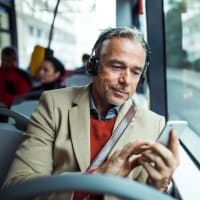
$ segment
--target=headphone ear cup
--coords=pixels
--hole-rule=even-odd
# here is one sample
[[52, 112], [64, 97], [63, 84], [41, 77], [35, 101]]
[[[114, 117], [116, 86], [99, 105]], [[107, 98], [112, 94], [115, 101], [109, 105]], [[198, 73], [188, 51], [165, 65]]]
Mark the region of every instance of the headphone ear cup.
[[145, 79], [145, 74], [142, 74], [139, 80], [138, 85], [139, 86], [143, 86]]
[[146, 60], [145, 63], [145, 65], [139, 80], [138, 84], [139, 88], [141, 85], [142, 87], [146, 78], [146, 73], [148, 65], [148, 62], [147, 64], [148, 60]]
[[150, 51], [148, 50], [145, 62], [145, 65], [139, 80], [138, 84], [139, 88], [141, 85], [142, 87], [146, 78], [146, 76], [147, 70], [149, 66], [149, 55]]
[[95, 75], [94, 76], [98, 74], [99, 59], [94, 56], [91, 56], [88, 61], [87, 64], [87, 73], [91, 75]]
[[144, 83], [146, 78], [145, 74], [146, 75], [144, 71], [143, 71], [140, 77], [139, 81], [137, 85], [136, 91], [140, 93], [142, 92], [143, 94], [144, 90]]

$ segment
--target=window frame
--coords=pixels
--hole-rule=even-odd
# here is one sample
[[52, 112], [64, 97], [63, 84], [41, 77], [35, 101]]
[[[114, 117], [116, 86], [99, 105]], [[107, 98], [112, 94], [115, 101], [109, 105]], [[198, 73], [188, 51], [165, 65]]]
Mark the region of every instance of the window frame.
[[[147, 26], [147, 34], [148, 42], [151, 48], [152, 52], [150, 59], [150, 67], [148, 73], [150, 89], [150, 109], [156, 112], [165, 116], [166, 120], [168, 120], [167, 92], [167, 76], [166, 71], [165, 40], [164, 13], [163, 0], [152, 0], [150, 1], [146, 0]], [[199, 165], [200, 161], [192, 152], [192, 143], [189, 148], [185, 143], [182, 138], [180, 148], [180, 157], [181, 161], [179, 166], [173, 177], [175, 194], [176, 197], [180, 197], [182, 199], [194, 199], [194, 195], [197, 194], [198, 190], [196, 186], [200, 184], [199, 172]], [[192, 140], [195, 141], [195, 133], [189, 127], [186, 132], [190, 131], [190, 139], [193, 138]], [[200, 145], [196, 145], [195, 148], [197, 149], [200, 153]], [[189, 184], [193, 187], [188, 187]], [[184, 175], [184, 180], [182, 175], [180, 174]], [[186, 173], [188, 177], [185, 177]]]

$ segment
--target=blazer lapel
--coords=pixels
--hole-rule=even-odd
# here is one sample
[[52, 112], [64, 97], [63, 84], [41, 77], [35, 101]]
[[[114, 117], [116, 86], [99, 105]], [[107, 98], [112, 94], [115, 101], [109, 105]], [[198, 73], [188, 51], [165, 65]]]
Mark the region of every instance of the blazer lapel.
[[81, 171], [85, 171], [89, 165], [90, 163], [90, 120], [89, 99], [89, 88], [87, 88], [84, 92], [78, 95], [78, 96], [73, 103], [73, 107], [69, 110], [69, 119], [71, 135], [72, 139], [72, 143], [74, 147], [75, 155], [77, 159]]

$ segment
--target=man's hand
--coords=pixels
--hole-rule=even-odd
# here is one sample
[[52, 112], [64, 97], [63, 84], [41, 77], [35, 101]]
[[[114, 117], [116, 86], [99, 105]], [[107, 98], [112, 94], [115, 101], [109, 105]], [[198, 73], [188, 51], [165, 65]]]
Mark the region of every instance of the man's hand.
[[139, 164], [137, 161], [137, 159], [132, 159], [130, 158], [134, 155], [140, 157], [142, 152], [149, 150], [151, 147], [151, 143], [146, 141], [138, 140], [129, 143], [121, 149], [114, 152], [112, 156], [107, 159], [96, 171], [96, 173], [104, 173], [117, 176], [123, 176], [123, 177], [128, 175], [132, 169], [139, 165]]
[[150, 150], [148, 150], [142, 153], [142, 155], [138, 160], [139, 163], [144, 166], [144, 167], [147, 171], [149, 176], [147, 182], [148, 184], [153, 186], [161, 191], [165, 191], [168, 185], [171, 180], [173, 173], [178, 166], [179, 164], [179, 157], [178, 148], [179, 142], [175, 131], [173, 129], [170, 134], [170, 140], [167, 148], [159, 143], [157, 143], [151, 144], [151, 146]]

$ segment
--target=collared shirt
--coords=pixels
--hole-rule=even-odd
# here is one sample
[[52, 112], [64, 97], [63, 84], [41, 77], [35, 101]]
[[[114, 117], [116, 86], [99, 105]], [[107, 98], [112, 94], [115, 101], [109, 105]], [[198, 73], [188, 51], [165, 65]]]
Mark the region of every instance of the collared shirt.
[[108, 120], [113, 118], [116, 117], [121, 107], [120, 105], [114, 106], [110, 109], [108, 111], [105, 116], [102, 116], [97, 110], [95, 105], [94, 100], [91, 94], [90, 95], [90, 111], [91, 115], [97, 119], [102, 120]]

